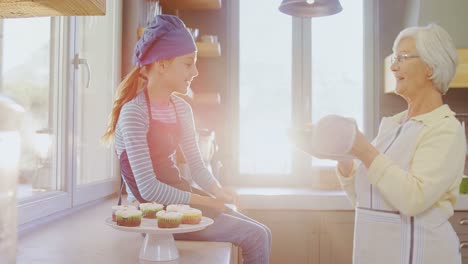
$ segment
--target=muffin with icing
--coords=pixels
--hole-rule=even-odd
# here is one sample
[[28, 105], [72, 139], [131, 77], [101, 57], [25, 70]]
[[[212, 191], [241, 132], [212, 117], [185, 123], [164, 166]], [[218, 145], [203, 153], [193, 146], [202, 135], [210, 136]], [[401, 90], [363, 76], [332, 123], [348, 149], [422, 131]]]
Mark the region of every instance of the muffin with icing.
[[166, 206], [166, 211], [171, 212], [181, 212], [187, 209], [188, 209], [192, 208], [188, 205], [182, 204], [171, 204]]
[[139, 208], [142, 213], [143, 218], [147, 218], [154, 219], [156, 218], [156, 213], [161, 210], [162, 210], [164, 206], [162, 204], [154, 203], [141, 203], [140, 205], [139, 203]]
[[182, 220], [182, 213], [178, 212], [161, 210], [162, 211], [157, 212], [156, 217], [157, 215], [157, 223], [159, 228], [175, 228], [179, 226], [181, 224]]
[[133, 206], [129, 205], [114, 205], [116, 206], [112, 206], [112, 220], [115, 222], [116, 221], [115, 212], [119, 210], [137, 210], [137, 208]]
[[194, 208], [191, 208], [180, 211], [183, 215], [182, 216], [182, 224], [199, 224], [202, 218], [202, 211], [198, 209]]
[[116, 216], [116, 221], [117, 225], [122, 226], [131, 227], [135, 227], [140, 226], [142, 217], [142, 212], [138, 210], [134, 209], [129, 209], [125, 210], [117, 210], [115, 214]]

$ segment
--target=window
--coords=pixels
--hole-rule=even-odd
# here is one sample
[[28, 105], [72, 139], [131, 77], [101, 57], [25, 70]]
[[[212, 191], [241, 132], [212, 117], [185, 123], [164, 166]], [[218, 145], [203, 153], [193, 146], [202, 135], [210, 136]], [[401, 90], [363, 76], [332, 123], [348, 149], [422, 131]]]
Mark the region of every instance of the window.
[[21, 147], [18, 168], [18, 188], [17, 195], [19, 200], [61, 189], [61, 179], [56, 172], [57, 164], [56, 152], [57, 132], [57, 120], [54, 114], [57, 110], [57, 101], [55, 97], [57, 93], [57, 87], [53, 85], [56, 75], [51, 71], [51, 67], [54, 63], [55, 55], [51, 50], [52, 42], [52, 19], [48, 17], [40, 18], [10, 19], [3, 20], [1, 50], [1, 61], [0, 92], [23, 107], [25, 112], [22, 116], [19, 126]]
[[74, 117], [76, 121], [74, 130], [75, 146], [74, 160], [76, 160], [74, 184], [74, 205], [94, 200], [114, 192], [117, 188], [119, 178], [115, 176], [120, 173], [115, 169], [116, 161], [113, 147], [108, 147], [100, 142], [100, 138], [104, 134], [114, 98], [114, 92], [120, 81], [121, 27], [121, 1], [107, 1], [106, 8], [106, 16], [84, 16], [76, 19], [77, 43], [74, 60], [77, 73], [75, 87], [75, 106]]
[[[21, 227], [28, 228], [25, 224], [33, 220], [56, 213], [111, 194], [117, 190], [118, 182], [115, 171], [113, 150], [99, 143], [99, 138], [104, 133], [108, 116], [110, 112], [115, 88], [120, 80], [121, 2], [112, 0], [106, 6], [106, 16], [22, 18], [16, 19], [0, 19], [0, 110], [2, 109], [2, 99], [16, 102], [24, 111], [15, 136], [1, 131], [5, 127], [0, 125], [0, 158], [7, 156], [18, 159], [17, 166], [5, 169], [4, 162], [0, 162], [0, 176], [15, 179], [18, 173], [18, 184], [8, 189], [8, 195], [18, 195], [18, 222]], [[1, 110], [0, 120], [9, 119]], [[5, 153], [4, 148], [11, 149], [12, 156]], [[10, 142], [17, 142], [15, 146]]]
[[[333, 16], [325, 17], [312, 20], [311, 34], [312, 40], [312, 67], [311, 71], [312, 81], [311, 111], [312, 117], [312, 122], [316, 122], [321, 118], [329, 114], [335, 114], [354, 118], [359, 128], [363, 128], [364, 120], [363, 46], [363, 0], [341, 0], [343, 11]], [[312, 165], [323, 166], [334, 166], [336, 162], [327, 160], [313, 159]]]
[[[240, 2], [240, 49], [239, 53], [240, 103], [239, 107], [240, 117], [240, 172], [248, 174], [286, 174], [291, 173], [291, 153], [286, 132], [291, 123], [291, 45], [292, 27], [291, 18], [280, 13], [270, 0], [244, 1]], [[259, 19], [259, 11], [261, 11], [262, 19]], [[268, 30], [272, 27], [276, 30]]]
[[65, 139], [67, 124], [67, 80], [66, 76], [67, 62], [64, 43], [67, 39], [66, 18], [58, 18], [43, 17], [39, 18], [4, 19], [0, 21], [2, 37], [0, 43], [1, 77], [0, 92], [3, 97], [15, 101], [25, 112], [17, 117], [18, 124], [15, 129], [18, 133], [20, 149], [18, 159], [17, 173], [9, 175], [18, 179], [16, 194], [18, 201], [19, 225], [32, 220], [70, 207], [72, 202], [67, 171], [68, 166]]
[[259, 182], [264, 185], [272, 182], [289, 183], [293, 184], [303, 181], [304, 177], [317, 169], [330, 168], [336, 162], [314, 159], [294, 149], [288, 138], [288, 129], [295, 125], [318, 121], [322, 117], [328, 114], [337, 114], [354, 118], [362, 132], [366, 123], [364, 111], [365, 107], [364, 56], [364, 20], [365, 0], [340, 0], [344, 11], [332, 16], [309, 19], [305, 18], [294, 18], [278, 11], [278, 4], [267, 0], [252, 1], [240, 0], [234, 8], [239, 14], [239, 21], [230, 21], [239, 26], [238, 45], [238, 85], [237, 104], [233, 106], [238, 118], [239, 134], [233, 136], [238, 153], [233, 166], [238, 172], [238, 180], [233, 181], [241, 184]]

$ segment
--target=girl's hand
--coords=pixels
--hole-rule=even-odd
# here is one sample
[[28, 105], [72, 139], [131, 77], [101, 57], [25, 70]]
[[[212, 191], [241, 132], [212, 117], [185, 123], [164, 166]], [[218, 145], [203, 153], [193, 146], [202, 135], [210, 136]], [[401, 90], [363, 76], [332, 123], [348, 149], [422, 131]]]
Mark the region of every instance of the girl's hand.
[[222, 200], [226, 203], [234, 204], [234, 205], [238, 206], [238, 202], [239, 198], [238, 194], [233, 190], [229, 188], [225, 187], [221, 187], [217, 189], [215, 189], [214, 193], [215, 197]]
[[225, 212], [226, 207], [225, 209], [224, 201], [216, 198], [205, 196], [203, 196], [192, 193], [191, 196], [189, 204], [193, 207], [202, 206], [209, 207], [214, 209], [217, 211], [221, 212]]

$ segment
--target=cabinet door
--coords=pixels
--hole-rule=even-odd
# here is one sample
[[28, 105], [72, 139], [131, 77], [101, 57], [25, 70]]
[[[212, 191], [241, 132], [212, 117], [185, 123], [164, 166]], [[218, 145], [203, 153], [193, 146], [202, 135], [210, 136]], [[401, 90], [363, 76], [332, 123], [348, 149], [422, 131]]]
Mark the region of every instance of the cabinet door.
[[463, 234], [457, 233], [458, 236], [460, 241], [460, 252], [462, 256], [462, 263], [464, 264], [468, 264], [468, 234]]
[[77, 177], [76, 181], [77, 195], [76, 203], [82, 203], [113, 192], [111, 183], [115, 177], [113, 150], [100, 142], [101, 137], [105, 131], [114, 96], [114, 91], [120, 81], [121, 35], [121, 1], [107, 1], [106, 16], [98, 16], [78, 17], [76, 23], [77, 35], [76, 39], [77, 47], [74, 60], [74, 64], [78, 71], [75, 83], [76, 103], [76, 121], [75, 125], [76, 145], [76, 156], [77, 164], [76, 169]]
[[252, 210], [244, 213], [269, 227], [272, 232], [272, 251], [270, 257], [270, 264], [298, 263], [319, 264], [319, 248], [318, 217], [314, 213], [297, 211], [264, 211], [260, 210], [256, 211]]
[[320, 231], [320, 264], [351, 264], [352, 262], [353, 241], [354, 227], [354, 212], [326, 212], [321, 214]]
[[454, 214], [449, 220], [458, 236], [460, 241], [460, 251], [462, 255], [462, 263], [464, 264], [468, 264], [468, 212], [466, 211], [459, 211], [454, 213]]

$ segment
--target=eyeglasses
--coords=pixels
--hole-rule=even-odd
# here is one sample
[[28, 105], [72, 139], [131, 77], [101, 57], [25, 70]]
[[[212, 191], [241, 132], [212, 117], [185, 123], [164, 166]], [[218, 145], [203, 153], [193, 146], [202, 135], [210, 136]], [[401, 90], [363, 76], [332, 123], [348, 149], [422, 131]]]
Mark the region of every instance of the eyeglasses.
[[397, 62], [400, 63], [403, 61], [407, 60], [407, 59], [420, 57], [419, 55], [415, 54], [400, 54], [398, 55], [392, 55], [391, 60], [391, 64], [393, 64]]

